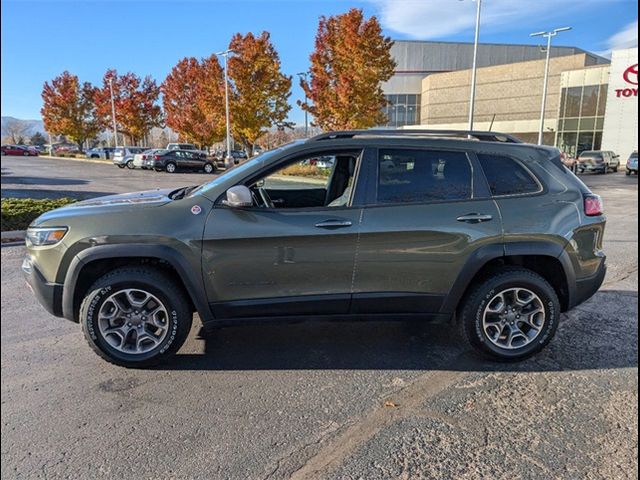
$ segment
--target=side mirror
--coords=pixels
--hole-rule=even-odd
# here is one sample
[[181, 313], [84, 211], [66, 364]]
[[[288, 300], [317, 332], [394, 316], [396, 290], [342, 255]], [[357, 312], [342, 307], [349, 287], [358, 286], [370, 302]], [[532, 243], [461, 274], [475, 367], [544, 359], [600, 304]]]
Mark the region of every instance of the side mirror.
[[253, 197], [251, 193], [250, 189], [243, 185], [240, 185], [229, 188], [226, 193], [227, 199], [222, 202], [225, 206], [233, 208], [240, 208], [249, 207], [253, 206]]

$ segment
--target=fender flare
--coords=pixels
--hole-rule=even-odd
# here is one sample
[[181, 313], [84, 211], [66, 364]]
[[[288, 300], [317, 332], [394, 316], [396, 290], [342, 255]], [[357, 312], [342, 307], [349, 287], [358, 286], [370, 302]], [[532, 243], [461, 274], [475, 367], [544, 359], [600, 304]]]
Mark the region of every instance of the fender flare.
[[112, 258], [134, 258], [139, 257], [156, 258], [166, 262], [175, 269], [203, 322], [209, 321], [213, 319], [206, 297], [202, 276], [200, 270], [194, 271], [184, 256], [170, 246], [164, 245], [132, 244], [116, 244], [91, 247], [81, 251], [70, 262], [64, 282], [62, 300], [62, 310], [64, 318], [77, 322], [74, 311], [75, 299], [75, 292], [79, 276], [84, 266], [95, 260], [102, 260]]
[[481, 247], [472, 253], [461, 270], [453, 286], [443, 302], [440, 313], [452, 315], [456, 311], [460, 302], [476, 274], [489, 262], [496, 259], [514, 256], [547, 256], [559, 260], [564, 271], [567, 288], [569, 309], [574, 306], [576, 297], [576, 278], [574, 268], [570, 258], [563, 245], [548, 241], [525, 241], [523, 242], [513, 242], [496, 245], [488, 245]]

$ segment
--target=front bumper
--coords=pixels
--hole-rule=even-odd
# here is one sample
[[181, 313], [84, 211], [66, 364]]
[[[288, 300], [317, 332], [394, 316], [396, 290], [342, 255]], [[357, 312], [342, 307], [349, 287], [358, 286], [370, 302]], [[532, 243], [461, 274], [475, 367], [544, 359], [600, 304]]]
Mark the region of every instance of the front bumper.
[[576, 286], [575, 299], [571, 308], [573, 308], [583, 303], [593, 296], [598, 291], [602, 285], [607, 272], [606, 257], [603, 257], [597, 271], [593, 276], [576, 280]]
[[29, 287], [33, 292], [40, 304], [50, 313], [55, 316], [59, 317], [63, 317], [62, 308], [62, 300], [63, 286], [59, 284], [47, 282], [42, 274], [32, 260], [30, 256], [26, 256], [22, 264], [22, 268], [25, 279]]

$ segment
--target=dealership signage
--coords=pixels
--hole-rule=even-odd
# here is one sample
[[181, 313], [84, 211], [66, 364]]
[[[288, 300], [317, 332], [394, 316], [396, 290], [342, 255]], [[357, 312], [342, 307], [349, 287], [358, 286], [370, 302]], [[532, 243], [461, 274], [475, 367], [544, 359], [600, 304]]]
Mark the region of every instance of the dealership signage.
[[621, 98], [630, 98], [638, 96], [638, 64], [629, 66], [624, 72], [623, 77], [624, 81], [629, 85], [635, 85], [635, 87], [628, 87], [615, 90], [616, 97]]

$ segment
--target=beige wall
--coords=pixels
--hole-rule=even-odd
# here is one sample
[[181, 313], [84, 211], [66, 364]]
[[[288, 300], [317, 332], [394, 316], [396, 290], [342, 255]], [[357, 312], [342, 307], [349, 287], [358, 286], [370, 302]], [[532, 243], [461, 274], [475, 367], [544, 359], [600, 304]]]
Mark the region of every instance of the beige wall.
[[[477, 97], [475, 111], [476, 129], [484, 129], [488, 128], [495, 113], [494, 131], [525, 134], [537, 132], [539, 125], [545, 61], [538, 60], [478, 69]], [[422, 81], [422, 104], [421, 111], [422, 127], [463, 129], [467, 127], [471, 76], [471, 69], [453, 72], [434, 74], [427, 77]], [[593, 59], [584, 54], [551, 59], [548, 94], [545, 114], [547, 132], [556, 131], [560, 92], [561, 75], [563, 71], [579, 69], [593, 64]], [[553, 133], [549, 133], [549, 138], [553, 139]]]

